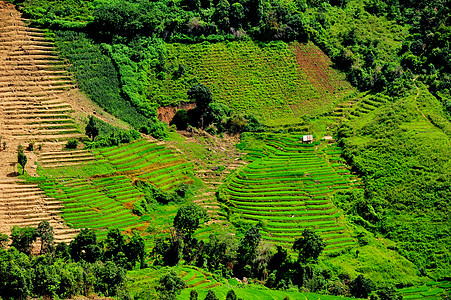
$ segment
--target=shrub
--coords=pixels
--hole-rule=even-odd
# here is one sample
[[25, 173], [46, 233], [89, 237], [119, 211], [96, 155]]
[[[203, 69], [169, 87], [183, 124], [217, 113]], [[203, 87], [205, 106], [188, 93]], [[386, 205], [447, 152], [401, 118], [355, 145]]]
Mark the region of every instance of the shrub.
[[68, 140], [65, 147], [68, 149], [76, 149], [78, 145], [78, 141], [75, 139], [72, 139]]

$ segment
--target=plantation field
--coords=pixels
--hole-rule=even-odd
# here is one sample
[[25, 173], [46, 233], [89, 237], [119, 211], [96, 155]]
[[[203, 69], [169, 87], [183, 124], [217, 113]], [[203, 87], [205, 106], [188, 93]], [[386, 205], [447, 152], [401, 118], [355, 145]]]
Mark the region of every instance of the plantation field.
[[[329, 110], [344, 97], [354, 93], [354, 89], [345, 80], [344, 75], [332, 69], [330, 60], [313, 44], [301, 45], [297, 43], [291, 44], [276, 42], [265, 44], [261, 44], [249, 41], [211, 44], [166, 44], [167, 53], [166, 66], [167, 70], [173, 70], [180, 65], [185, 65], [185, 74], [177, 78], [170, 74], [163, 75], [152, 70], [149, 74], [150, 84], [148, 90], [148, 98], [153, 102], [163, 105], [175, 104], [188, 100], [186, 93], [190, 86], [196, 81], [203, 83], [211, 90], [214, 100], [225, 103], [235, 110], [256, 116], [259, 120], [268, 125], [282, 125], [300, 121], [300, 116], [323, 113]], [[312, 59], [316, 60], [314, 64], [304, 62]]]
[[348, 189], [357, 183], [353, 177], [338, 158], [341, 152], [340, 148], [334, 145], [322, 145], [316, 142], [311, 144], [302, 144], [302, 135], [290, 135], [262, 134], [255, 137], [265, 142], [265, 146], [261, 148], [253, 148], [249, 147], [245, 149], [254, 161], [236, 173], [227, 183], [222, 186], [223, 198], [233, 212], [248, 220], [256, 222], [263, 222], [263, 239], [276, 243], [289, 244], [301, 235], [303, 230], [308, 228], [313, 229], [321, 235], [326, 242], [326, 253], [344, 249], [355, 244], [354, 240], [349, 234], [342, 218], [342, 214], [331, 201], [330, 197], [335, 191]]
[[[40, 175], [48, 179], [40, 182], [40, 187], [49, 196], [62, 202], [63, 206], [61, 210], [63, 218], [72, 228], [90, 228], [99, 229], [99, 238], [104, 238], [107, 228], [117, 227], [124, 231], [146, 228], [153, 217], [143, 218], [132, 214], [133, 204], [145, 196], [133, 183], [137, 180], [149, 182], [161, 190], [171, 192], [182, 183], [192, 183], [192, 164], [185, 161], [168, 148], [159, 144], [142, 139], [131, 143], [99, 150], [83, 151], [67, 151], [42, 154], [38, 163], [43, 165], [39, 169]], [[175, 215], [175, 211], [171, 215]]]

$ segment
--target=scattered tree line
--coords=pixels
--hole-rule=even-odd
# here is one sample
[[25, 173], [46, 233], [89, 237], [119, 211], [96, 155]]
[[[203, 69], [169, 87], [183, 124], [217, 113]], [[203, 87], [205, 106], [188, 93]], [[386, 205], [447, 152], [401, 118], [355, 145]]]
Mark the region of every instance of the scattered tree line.
[[[150, 254], [154, 265], [174, 266], [182, 262], [208, 270], [217, 276], [227, 278], [236, 277], [262, 283], [268, 287], [278, 289], [286, 289], [292, 287], [304, 288], [312, 292], [324, 292], [335, 295], [355, 296], [361, 298], [365, 298], [377, 289], [375, 284], [369, 279], [361, 275], [352, 280], [348, 274], [343, 273], [337, 274], [336, 270], [318, 262], [318, 258], [326, 246], [324, 242], [313, 230], [308, 229], [304, 230], [301, 237], [295, 240], [292, 249], [298, 254], [296, 258], [290, 254], [290, 250], [279, 245], [275, 247], [262, 241], [259, 226], [248, 226], [243, 238], [239, 240], [229, 234], [211, 234], [208, 239], [204, 241], [196, 239], [193, 235], [200, 225], [209, 219], [204, 209], [194, 204], [180, 207], [173, 222], [173, 229], [168, 237], [156, 239], [155, 245]], [[393, 293], [399, 298], [399, 293], [393, 288], [381, 288], [373, 295], [374, 299], [387, 293]], [[165, 277], [162, 281], [159, 293], [177, 293], [170, 289], [163, 289], [164, 283], [170, 280]], [[173, 283], [178, 282], [175, 275], [167, 274]], [[179, 284], [179, 289], [183, 288], [183, 284]]]
[[[145, 267], [145, 249], [144, 241], [140, 235], [135, 233], [130, 237], [124, 235], [117, 229], [109, 229], [105, 241], [99, 242], [94, 231], [90, 229], [82, 229], [78, 235], [68, 245], [64, 243], [54, 245], [53, 229], [46, 220], [40, 222], [37, 228], [13, 226], [10, 237], [4, 234], [0, 235], [0, 294], [3, 299], [26, 299], [30, 296], [36, 297], [69, 298], [78, 295], [88, 296], [93, 293], [105, 296], [116, 296], [121, 299], [131, 299], [125, 287], [126, 271], [136, 267]], [[38, 241], [40, 251], [35, 251], [34, 245]], [[5, 249], [8, 245], [8, 240], [11, 240], [9, 249]]]

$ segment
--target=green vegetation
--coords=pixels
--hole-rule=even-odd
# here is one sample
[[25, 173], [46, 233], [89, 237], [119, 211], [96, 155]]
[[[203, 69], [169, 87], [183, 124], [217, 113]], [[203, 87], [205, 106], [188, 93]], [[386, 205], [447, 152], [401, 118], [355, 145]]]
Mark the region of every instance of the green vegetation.
[[433, 278], [442, 278], [451, 272], [449, 262], [449, 250], [450, 238], [447, 217], [449, 206], [446, 199], [450, 198], [450, 149], [449, 132], [451, 124], [446, 118], [436, 99], [423, 87], [417, 91], [413, 90], [409, 96], [388, 104], [376, 111], [345, 123], [341, 127], [339, 132], [344, 146], [344, 155], [362, 176], [365, 182], [365, 194], [355, 195], [348, 193], [337, 194], [338, 200], [347, 212], [355, 215], [354, 222], [360, 224], [373, 231], [380, 231], [396, 242], [400, 253], [416, 264], [422, 273], [427, 274]]
[[[126, 297], [122, 267], [131, 268], [129, 287], [135, 299], [160, 297], [188, 299], [195, 289], [201, 299], [225, 298], [230, 289], [245, 299], [301, 298], [332, 299], [337, 295], [381, 299], [437, 299], [449, 297], [451, 184], [450, 9], [449, 0], [417, 1], [336, 0], [316, 1], [245, 0], [241, 1], [132, 0], [124, 1], [42, 1], [14, 0], [34, 25], [57, 29], [54, 37], [60, 56], [66, 60], [80, 88], [101, 107], [130, 124], [135, 130], [116, 130], [91, 118], [86, 132], [91, 138], [93, 162], [58, 168], [39, 166], [39, 184], [46, 194], [63, 202], [62, 215], [71, 227], [94, 227], [109, 249], [100, 246], [94, 232], [84, 232], [75, 241], [88, 240], [88, 248], [83, 248], [88, 272], [95, 280], [88, 282], [74, 274], [71, 278], [106, 296]], [[2, 270], [11, 270], [12, 282], [37, 282], [49, 272], [60, 280], [59, 263], [76, 275], [82, 268], [74, 262], [49, 261], [41, 275], [40, 264], [12, 249], [0, 253]], [[20, 295], [70, 297], [87, 292], [78, 285], [68, 293], [61, 289], [60, 281], [41, 290], [30, 283], [27, 288], [0, 284], [6, 298]], [[184, 138], [156, 119], [158, 106], [174, 106], [194, 100], [198, 108], [177, 112], [172, 122], [178, 129], [188, 130]], [[228, 168], [233, 158], [222, 146], [212, 147], [226, 133], [244, 133], [238, 146], [249, 163]], [[210, 225], [200, 225], [209, 218], [192, 203], [215, 194], [222, 204], [212, 203], [220, 212]], [[29, 245], [36, 237], [35, 232], [14, 228], [12, 238], [14, 245], [23, 252], [30, 252]], [[138, 130], [159, 139], [168, 139], [182, 155], [161, 144], [140, 140]], [[63, 245], [56, 253], [77, 261], [76, 241], [65, 252]], [[142, 242], [137, 233], [126, 242], [119, 231], [128, 232], [141, 229]], [[205, 188], [191, 176], [194, 169], [205, 179]], [[314, 134], [313, 144], [300, 143], [304, 134]], [[299, 293], [299, 289], [329, 295], [323, 296]], [[247, 278], [248, 286], [231, 277]], [[24, 170], [26, 157], [17, 157]], [[101, 261], [103, 254], [113, 262]], [[128, 244], [140, 246], [133, 251]], [[199, 186], [186, 188], [195, 181]], [[140, 254], [131, 260], [131, 252]], [[119, 277], [105, 278], [114, 273]]]
[[[228, 105], [234, 110], [253, 115], [266, 124], [271, 125], [279, 124], [283, 125], [297, 122], [302, 115], [322, 113], [332, 108], [335, 102], [339, 102], [341, 98], [353, 91], [338, 72], [324, 73], [324, 85], [328, 85], [329, 91], [322, 86], [315, 86], [307, 76], [307, 72], [296, 58], [296, 51], [300, 51], [298, 47], [304, 47], [296, 43], [291, 45], [279, 42], [265, 43], [247, 42], [239, 42], [208, 44], [166, 44], [167, 53], [165, 63], [166, 75], [162, 77], [158, 70], [152, 69], [149, 75], [151, 84], [149, 97], [150, 101], [163, 105], [177, 104], [188, 101], [186, 92], [194, 81], [206, 84], [212, 92], [214, 100]], [[177, 66], [185, 67], [183, 75], [177, 76], [172, 74]], [[305, 51], [317, 51], [313, 45], [309, 45]], [[321, 68], [328, 68], [327, 63], [319, 62]]]
[[121, 86], [117, 72], [110, 58], [105, 53], [101, 45], [95, 43], [84, 33], [69, 31], [57, 31], [55, 35], [55, 43], [60, 53], [61, 57], [67, 59], [70, 64], [69, 70], [74, 74], [77, 82], [81, 89], [94, 101], [111, 114], [125, 121], [138, 129], [145, 125], [147, 121], [144, 116], [140, 115], [121, 94]]
[[333, 168], [326, 156], [334, 151], [332, 146], [322, 147], [320, 151], [316, 149], [319, 144], [308, 144], [302, 143], [302, 136], [290, 135], [262, 134], [256, 137], [264, 142], [264, 148], [251, 148], [252, 144], [243, 150], [248, 152], [249, 157], [260, 157], [237, 173], [236, 173], [218, 194], [219, 200], [225, 202], [233, 213], [229, 218], [233, 223], [236, 217], [250, 220], [263, 222], [264, 239], [280, 243], [293, 243], [295, 239], [300, 237], [304, 229], [308, 228], [317, 230], [325, 240], [327, 252], [341, 250], [345, 247], [356, 244], [354, 240], [350, 237], [343, 222], [341, 214], [330, 200], [330, 195], [338, 189], [348, 189], [355, 181], [340, 160], [334, 162], [337, 167]]

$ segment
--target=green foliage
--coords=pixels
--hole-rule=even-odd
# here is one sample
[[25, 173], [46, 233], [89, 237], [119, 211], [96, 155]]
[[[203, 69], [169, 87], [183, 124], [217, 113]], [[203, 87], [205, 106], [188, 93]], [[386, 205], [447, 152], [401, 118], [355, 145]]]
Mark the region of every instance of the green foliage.
[[20, 252], [15, 248], [11, 248], [8, 250], [0, 250], [0, 294], [3, 299], [14, 299], [25, 300], [31, 291], [31, 283], [29, 269], [30, 271], [30, 263], [28, 258], [25, 254]]
[[237, 300], [237, 297], [235, 291], [234, 293], [234, 289], [233, 291], [232, 289], [228, 291], [226, 296], [226, 300]]
[[97, 242], [97, 238], [94, 230], [90, 229], [82, 229], [78, 235], [71, 242], [69, 247], [69, 251], [72, 258], [76, 261], [84, 260], [88, 262], [95, 262], [99, 258], [101, 254], [101, 250], [99, 245]]
[[316, 261], [318, 257], [324, 249], [326, 245], [319, 235], [312, 230], [306, 228], [303, 232], [301, 237], [294, 242], [293, 247], [295, 251], [299, 252], [299, 256], [298, 260], [305, 262], [309, 260]]
[[25, 227], [20, 227], [16, 225], [12, 227], [10, 239], [11, 239], [11, 247], [14, 247], [21, 252], [26, 254], [30, 254], [32, 250], [32, 243], [35, 242], [39, 235], [39, 234], [35, 228], [29, 226]]
[[42, 220], [38, 225], [37, 229], [37, 233], [41, 241], [41, 248], [40, 253], [43, 254], [53, 252], [54, 247], [53, 243], [54, 241], [54, 231], [52, 226], [50, 226], [49, 222], [45, 220]]
[[[279, 42], [267, 43], [248, 42], [188, 44], [166, 44], [165, 66], [168, 73], [175, 66], [182, 64], [186, 66], [183, 76], [174, 78], [159, 79], [157, 69], [149, 69], [148, 78], [151, 88], [148, 95], [149, 100], [160, 105], [177, 104], [188, 101], [187, 91], [199, 82], [203, 83], [213, 95], [214, 103], [226, 104], [235, 114], [252, 115], [262, 123], [271, 125], [286, 124], [299, 121], [299, 117], [306, 114], [315, 114], [324, 112], [333, 106], [332, 101], [338, 102], [343, 96], [352, 92], [349, 84], [344, 81], [344, 76], [329, 67], [330, 63], [320, 51], [312, 44], [305, 46], [297, 44], [287, 44]], [[309, 79], [312, 72], [310, 68], [298, 62], [296, 57], [297, 53], [319, 53], [311, 59], [321, 58], [316, 66], [312, 64], [311, 68], [319, 68], [323, 77], [315, 82]], [[222, 112], [223, 108], [216, 106], [213, 111]]]
[[22, 174], [24, 174], [25, 170], [25, 166], [27, 162], [27, 157], [24, 153], [23, 147], [20, 145], [19, 144], [18, 151], [17, 160], [19, 165], [22, 167]]
[[187, 236], [192, 236], [195, 230], [199, 228], [201, 224], [209, 220], [206, 210], [204, 208], [193, 203], [193, 204], [188, 205], [180, 207], [174, 219], [174, 226], [176, 230], [182, 233]]
[[375, 289], [375, 285], [374, 284], [370, 279], [366, 278], [362, 275], [360, 275], [351, 282], [350, 289], [352, 295], [357, 298], [367, 298], [370, 293]]
[[186, 130], [190, 121], [189, 117], [186, 110], [182, 109], [181, 109], [177, 111], [172, 120], [171, 123], [172, 124], [176, 125], [176, 128], [179, 130]]
[[157, 139], [166, 139], [168, 136], [168, 127], [166, 123], [156, 120], [154, 121], [150, 121], [144, 126], [140, 128], [140, 132], [147, 134], [149, 134], [153, 137]]
[[190, 291], [190, 300], [197, 300], [198, 298], [198, 293], [197, 291], [193, 289], [193, 290]]
[[212, 95], [209, 89], [204, 84], [200, 83], [201, 84], [196, 84], [190, 87], [190, 88], [187, 93], [189, 99], [193, 100], [196, 102], [196, 106], [199, 110], [204, 111], [205, 111], [208, 106], [212, 101]]
[[69, 69], [74, 75], [79, 86], [90, 98], [108, 112], [122, 120], [130, 124], [137, 130], [147, 123], [147, 119], [134, 108], [128, 100], [124, 99], [122, 95], [121, 85], [117, 72], [111, 59], [105, 52], [101, 45], [94, 43], [92, 39], [85, 33], [69, 31], [57, 31], [55, 34], [55, 43], [59, 51], [62, 58], [67, 59], [70, 64]]
[[185, 288], [186, 284], [175, 272], [171, 270], [166, 274], [159, 279], [159, 286], [156, 288], [159, 294], [161, 300], [162, 299], [166, 299], [170, 300], [172, 299], [176, 299], [178, 294], [180, 294], [181, 290]]
[[261, 235], [258, 228], [254, 226], [247, 230], [244, 237], [240, 242], [237, 252], [237, 258], [238, 262], [235, 268], [237, 275], [245, 277], [252, 276], [251, 266], [257, 255], [257, 248], [260, 243]]
[[[449, 265], [444, 257], [449, 257], [450, 253], [445, 245], [449, 243], [446, 237], [449, 230], [445, 215], [450, 209], [445, 200], [450, 197], [449, 166], [449, 138], [440, 127], [445, 128], [449, 122], [444, 121], [443, 110], [436, 106], [438, 102], [425, 88], [412, 91], [411, 95], [384, 107], [376, 113], [356, 120], [350, 137], [342, 139], [345, 156], [364, 178], [366, 184], [364, 202], [360, 196], [347, 198], [352, 201], [346, 205], [356, 222], [372, 230], [378, 230], [395, 241], [401, 254], [416, 264], [421, 272], [440, 277], [449, 272]], [[441, 126], [437, 127], [429, 120], [440, 119]]]
[[2, 249], [6, 248], [9, 238], [8, 235], [4, 234], [0, 234], [0, 248]]
[[93, 140], [98, 136], [99, 132], [99, 130], [96, 124], [96, 122], [93, 116], [90, 116], [89, 119], [88, 123], [85, 129], [85, 134]]
[[98, 130], [98, 134], [97, 138], [93, 141], [86, 143], [86, 148], [93, 148], [104, 147], [117, 146], [121, 144], [129, 143], [142, 137], [139, 132], [133, 129], [128, 130], [115, 127], [99, 119], [94, 118], [95, 126]]
[[93, 275], [95, 276], [94, 289], [99, 292], [106, 296], [115, 296], [120, 288], [124, 285], [126, 278], [124, 269], [118, 267], [114, 262], [110, 261], [106, 261], [105, 263], [99, 262], [93, 265]]
[[22, 10], [24, 17], [32, 19], [32, 26], [41, 26], [57, 28], [72, 29], [85, 28], [89, 22], [93, 21], [93, 15], [94, 3], [91, 1], [81, 1], [67, 0], [59, 1], [53, 0], [49, 1], [37, 0], [39, 1], [27, 0], [14, 0], [13, 3], [22, 6]]
[[207, 292], [207, 294], [205, 298], [203, 299], [208, 300], [219, 300], [219, 298], [218, 298], [213, 290], [209, 289]]
[[78, 140], [76, 139], [71, 139], [67, 141], [65, 148], [68, 149], [76, 149], [78, 145]]

